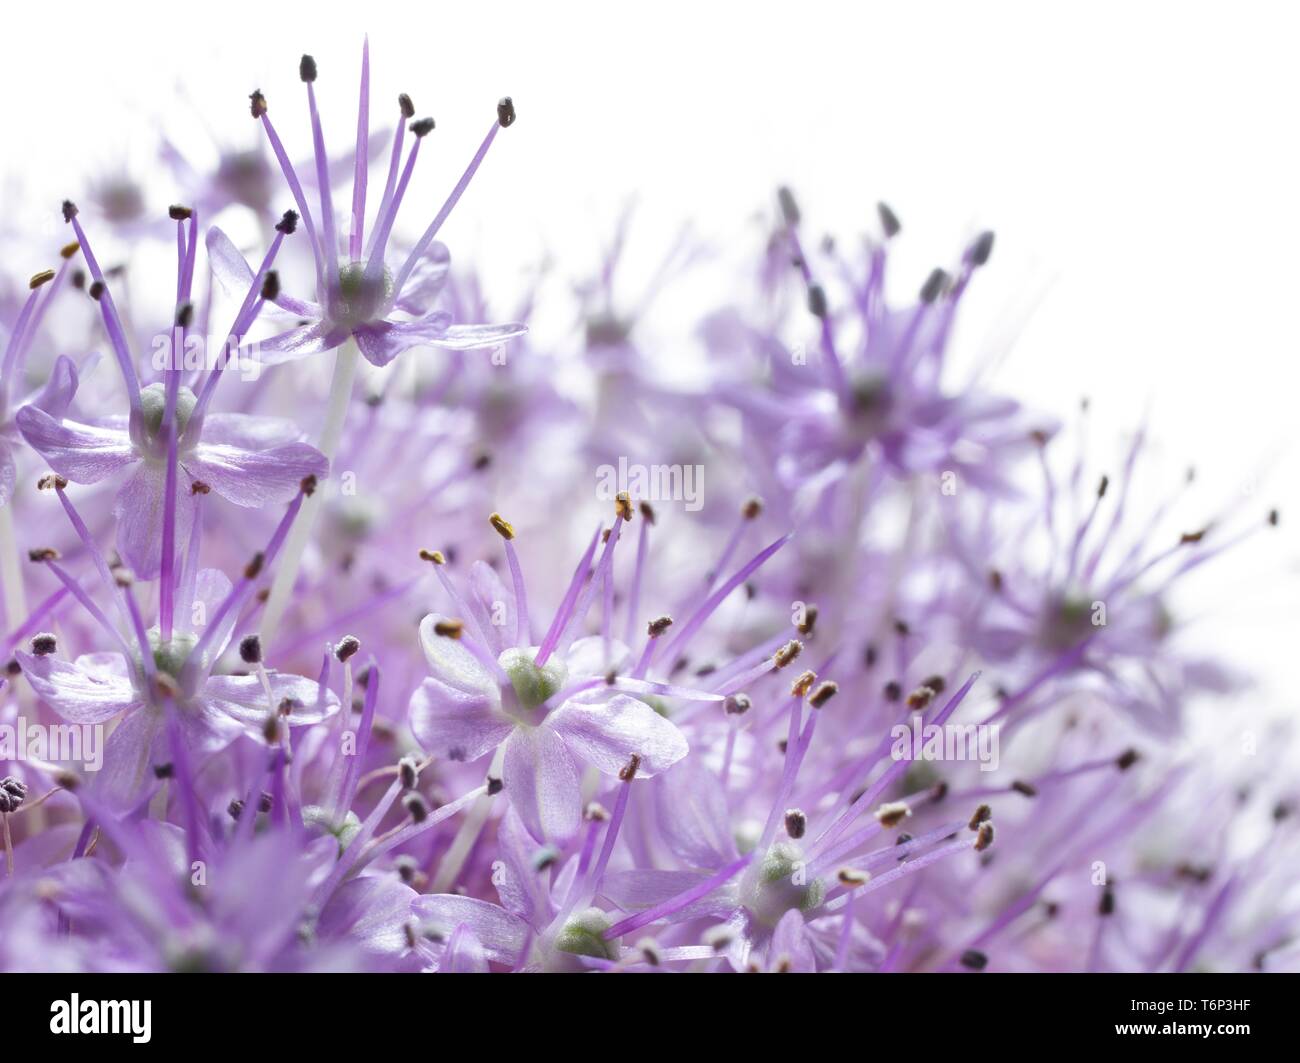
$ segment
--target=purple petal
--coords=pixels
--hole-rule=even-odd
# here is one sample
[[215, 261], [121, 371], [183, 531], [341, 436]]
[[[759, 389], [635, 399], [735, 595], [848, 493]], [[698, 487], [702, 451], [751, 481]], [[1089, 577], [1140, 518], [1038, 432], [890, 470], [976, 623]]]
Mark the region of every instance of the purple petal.
[[500, 705], [500, 692], [495, 677], [456, 639], [436, 634], [436, 626], [449, 618], [432, 612], [422, 620], [419, 629], [420, 642], [433, 679], [454, 690], [471, 695], [486, 695], [492, 699], [494, 705]]
[[[680, 895], [704, 881], [709, 876], [703, 872], [640, 869], [608, 874], [603, 878], [600, 893], [626, 912], [634, 912], [646, 910]], [[733, 911], [737, 905], [734, 891], [721, 887], [704, 897], [672, 913], [668, 918], [671, 922], [682, 922], [705, 916], [721, 918]]]
[[446, 973], [457, 973], [461, 974], [476, 973], [484, 974], [489, 972], [488, 961], [486, 951], [474, 932], [468, 925], [461, 923], [456, 929], [446, 946], [439, 964], [439, 971]]
[[349, 331], [319, 319], [248, 345], [248, 353], [263, 365], [270, 366], [286, 363], [331, 350], [343, 344], [348, 339]]
[[298, 494], [303, 479], [310, 475], [322, 480], [328, 475], [328, 461], [319, 451], [305, 443], [291, 443], [264, 451], [249, 450], [234, 446], [200, 443], [183, 462], [186, 471], [196, 480], [202, 481], [227, 500], [244, 507], [257, 508], [267, 504], [288, 502]]
[[665, 842], [676, 856], [689, 866], [704, 869], [718, 868], [735, 859], [737, 854], [725, 793], [719, 779], [696, 757], [689, 757], [676, 765], [652, 785], [656, 819]]
[[425, 679], [412, 696], [410, 704], [410, 721], [412, 732], [424, 751], [437, 757], [453, 761], [473, 761], [493, 750], [506, 739], [514, 727], [513, 721], [500, 710], [491, 696], [483, 693], [470, 694], [433, 679]]
[[[201, 569], [196, 576], [194, 592], [187, 615], [182, 614], [179, 619], [184, 628], [201, 636], [209, 621], [217, 616], [220, 605], [232, 590], [232, 583], [223, 571], [213, 569]], [[204, 656], [210, 661], [219, 658], [225, 649], [232, 631], [238, 620], [237, 610], [230, 610], [222, 622], [222, 632], [212, 639]]]
[[348, 938], [367, 952], [389, 955], [399, 955], [409, 949], [407, 927], [413, 916], [413, 903], [419, 895], [394, 876], [371, 876], [367, 875], [346, 882], [337, 889], [321, 913], [316, 931], [323, 940]]
[[469, 897], [441, 895], [422, 895], [412, 903], [415, 914], [449, 937], [461, 925], [468, 927], [479, 941], [488, 960], [503, 964], [513, 965], [517, 963], [528, 935], [528, 927], [522, 920], [496, 905]]
[[57, 420], [62, 419], [76, 394], [79, 384], [79, 375], [75, 364], [68, 356], [59, 356], [56, 360], [49, 377], [41, 391], [32, 399], [30, 404], [44, 411]]
[[123, 712], [141, 707], [143, 703], [129, 677], [126, 662], [121, 654], [103, 653], [84, 655], [71, 662], [51, 656], [33, 656], [20, 651], [15, 656], [34, 692], [65, 720], [79, 724], [100, 724]]
[[[483, 615], [488, 621], [483, 628], [494, 644], [489, 648], [494, 654], [498, 654], [513, 644], [513, 637], [516, 605], [513, 589], [507, 587], [495, 570], [485, 562], [476, 560], [471, 567], [469, 583], [473, 596], [482, 607]], [[498, 618], [502, 619], [501, 625], [493, 622]]]
[[[261, 726], [246, 728], [237, 720], [207, 698], [200, 696], [177, 706], [177, 715], [186, 748], [202, 754], [216, 753], [224, 750], [244, 733], [264, 742]], [[266, 714], [265, 710], [260, 721], [265, 722]]]
[[255, 273], [245, 258], [222, 229], [214, 226], [208, 230], [205, 240], [209, 264], [214, 276], [226, 294], [237, 300], [243, 300], [254, 280]]
[[152, 775], [153, 748], [162, 728], [162, 715], [148, 709], [128, 713], [107, 739], [104, 748], [102, 769], [93, 776], [91, 785], [95, 793], [113, 809], [125, 809], [135, 804]]
[[54, 471], [76, 483], [93, 484], [137, 461], [138, 457], [126, 432], [119, 429], [58, 421], [39, 407], [28, 405], [18, 411], [14, 421], [27, 441]]
[[768, 949], [769, 969], [787, 970], [796, 973], [812, 973], [816, 971], [816, 960], [806, 929], [802, 913], [796, 909], [790, 909], [778, 922]]
[[[320, 703], [320, 688], [317, 682], [300, 676], [270, 671], [267, 677], [271, 692], [269, 700], [258, 676], [213, 676], [206, 681], [200, 699], [209, 710], [218, 712], [238, 722], [250, 736], [264, 742], [263, 731], [268, 717], [275, 711], [293, 727], [314, 724], [333, 715], [339, 708], [338, 697], [328, 690], [322, 707]], [[284, 708], [286, 701], [288, 705], [287, 715]]]
[[438, 241], [433, 241], [412, 269], [396, 303], [398, 308], [415, 316], [423, 316], [442, 290], [449, 272], [450, 256], [447, 246]]
[[607, 774], [616, 775], [626, 766], [633, 755], [640, 757], [637, 778], [650, 777], [667, 769], [687, 755], [689, 746], [680, 731], [643, 701], [627, 695], [617, 694], [600, 703], [586, 703], [570, 700], [549, 716], [547, 722], [563, 739], [568, 748], [580, 759]]
[[417, 346], [433, 344], [446, 335], [451, 317], [446, 311], [439, 311], [411, 321], [395, 322], [384, 320], [356, 327], [353, 334], [364, 357], [377, 367], [385, 366], [404, 351]]
[[[165, 467], [145, 462], [118, 492], [114, 507], [114, 515], [118, 522], [118, 549], [124, 561], [140, 579], [150, 580], [158, 577], [161, 567], [162, 537], [165, 479]], [[176, 506], [175, 541], [178, 549], [189, 541], [196, 505], [189, 476], [178, 475]]]
[[572, 755], [561, 738], [549, 725], [549, 721], [537, 728], [516, 728], [506, 740], [503, 773], [505, 792], [526, 828], [539, 840], [565, 841], [576, 833], [580, 824], [581, 804], [578, 771]]
[[550, 918], [550, 905], [542, 874], [535, 869], [534, 860], [540, 847], [528, 832], [514, 809], [508, 808], [497, 834], [499, 856], [502, 863], [494, 882], [504, 908], [533, 925], [540, 925]]
[[440, 338], [427, 341], [432, 346], [452, 350], [467, 350], [496, 347], [510, 339], [527, 333], [528, 329], [527, 325], [521, 323], [456, 325], [450, 326]]

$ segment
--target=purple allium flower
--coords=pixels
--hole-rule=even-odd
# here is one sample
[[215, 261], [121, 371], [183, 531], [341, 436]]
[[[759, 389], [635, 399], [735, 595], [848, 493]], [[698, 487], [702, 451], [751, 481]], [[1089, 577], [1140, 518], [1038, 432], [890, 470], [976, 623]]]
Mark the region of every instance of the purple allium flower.
[[899, 229], [896, 217], [881, 205], [881, 238], [870, 243], [860, 264], [831, 249], [819, 256], [842, 282], [832, 289], [816, 275], [818, 263], [804, 245], [799, 210], [789, 189], [781, 189], [782, 224], [771, 241], [763, 306], [782, 305], [773, 293], [783, 285], [779, 265], [792, 263], [806, 300], [806, 327], [796, 327], [792, 344], [768, 324], [750, 324], [730, 310], [705, 323], [704, 337], [724, 359], [739, 349], [761, 363], [766, 380], [757, 386], [725, 378], [716, 389], [718, 400], [741, 411], [751, 426], [747, 436], [787, 485], [833, 484], [865, 456], [901, 476], [944, 471], [981, 490], [1010, 492], [1009, 462], [1018, 452], [1030, 452], [1029, 428], [1017, 402], [982, 392], [977, 385], [954, 387], [945, 366], [956, 313], [976, 271], [988, 263], [994, 234], [984, 232], [967, 248], [952, 272], [935, 268], [910, 304], [899, 308], [887, 304], [884, 290], [889, 248]]
[[[368, 244], [364, 228], [368, 187], [370, 74], [368, 43], [363, 52], [351, 219], [347, 234], [338, 231], [333, 204], [322, 126], [315, 99], [316, 61], [305, 54], [300, 63], [300, 78], [306, 84], [320, 198], [317, 214], [313, 213], [269, 115], [267, 99], [258, 91], [251, 95], [251, 113], [261, 123], [298, 206], [314, 256], [316, 275], [316, 301], [285, 304], [305, 322], [260, 343], [269, 365], [335, 349], [351, 338], [369, 362], [381, 367], [412, 346], [435, 346], [458, 350], [496, 346], [525, 330], [521, 325], [458, 325], [446, 311], [433, 311], [430, 306], [443, 286], [450, 262], [448, 250], [434, 238], [470, 182], [499, 131], [515, 122], [515, 108], [509, 97], [499, 101], [496, 119], [471, 163], [432, 222], [400, 264], [386, 260], [393, 228], [423, 140], [435, 129], [432, 118], [413, 120], [415, 113], [409, 96], [399, 97], [400, 118], [392, 150], [388, 175]], [[414, 139], [404, 165], [400, 159], [407, 129]]]
[[[219, 571], [194, 569], [192, 562], [179, 573], [177, 623], [164, 622], [146, 631], [128, 581], [112, 573], [92, 541], [86, 542], [123, 622], [114, 626], [52, 555], [40, 557], [124, 651], [85, 654], [69, 662], [33, 639], [33, 653], [17, 652], [16, 659], [34, 693], [69, 723], [97, 725], [121, 717], [104, 749], [104, 768], [94, 779], [97, 791], [114, 807], [126, 807], [139, 796], [154, 766], [154, 751], [170, 725], [186, 748], [205, 755], [222, 750], [243, 733], [258, 741], [269, 741], [281, 726], [299, 726], [324, 720], [339, 708], [335, 695], [310, 680], [257, 667], [255, 674], [213, 675], [214, 668], [230, 640], [242, 606], [250, 596], [262, 566], [273, 560], [302, 501], [303, 485], [267, 549], [258, 554], [235, 586]], [[66, 482], [56, 479], [51, 485], [80, 534], [85, 534], [84, 523], [64, 492]]]
[[1122, 461], [1117, 482], [1102, 473], [1091, 491], [1084, 482], [1083, 454], [1078, 456], [1065, 483], [1058, 483], [1047, 454], [1047, 439], [1037, 438], [1044, 481], [1043, 507], [1021, 518], [1020, 530], [1010, 537], [986, 523], [953, 522], [950, 552], [971, 580], [970, 595], [963, 600], [962, 638], [976, 651], [1023, 681], [1005, 700], [996, 717], [1022, 716], [1045, 708], [1063, 689], [1104, 691], [1106, 704], [1130, 713], [1147, 728], [1168, 735], [1176, 733], [1182, 703], [1198, 689], [1225, 693], [1238, 685], [1229, 672], [1211, 660], [1187, 654], [1178, 648], [1175, 591], [1184, 580], [1208, 561], [1278, 523], [1276, 514], [1231, 531], [1232, 519], [1219, 519], [1170, 535], [1167, 516], [1195, 478], [1190, 471], [1174, 494], [1142, 516], [1140, 478], [1146, 430], [1136, 431]]
[[[123, 558], [139, 578], [152, 579], [171, 566], [173, 558], [163, 551], [169, 540], [173, 550], [190, 536], [198, 497], [212, 491], [244, 508], [292, 500], [305, 477], [325, 478], [329, 464], [317, 450], [302, 442], [295, 426], [285, 419], [206, 411], [223, 367], [212, 368], [199, 395], [179, 382], [180, 368], [166, 371], [165, 381], [139, 388], [133, 362], [109, 292], [77, 220], [75, 206], [67, 202], [63, 214], [74, 225], [99, 290], [98, 297], [128, 390], [130, 415], [87, 425], [62, 418], [76, 391], [75, 373], [52, 413], [38, 404], [22, 408], [15, 419], [20, 432], [55, 472], [76, 483], [91, 484], [130, 468], [133, 473], [117, 495], [118, 546]], [[254, 320], [269, 293], [262, 289], [280, 240], [294, 228], [287, 219], [258, 278], [250, 274], [244, 303], [232, 334], [239, 334], [242, 322]], [[179, 241], [186, 250], [179, 265], [178, 292], [186, 297], [193, 280], [197, 218], [185, 211], [176, 221]], [[181, 351], [191, 305], [183, 297], [173, 336], [173, 350]]]
[[[500, 766], [508, 797], [529, 830], [539, 839], [567, 840], [576, 832], [580, 822], [579, 765], [585, 763], [608, 775], [619, 775], [634, 758], [636, 777], [650, 777], [671, 767], [687, 754], [687, 743], [677, 728], [656, 709], [666, 697], [721, 703], [724, 694], [647, 679], [658, 638], [671, 622], [651, 630], [640, 658], [611, 634], [607, 604], [601, 634], [577, 639], [577, 630], [602, 588], [610, 595], [615, 548], [634, 510], [622, 495], [595, 568], [589, 571], [601, 533], [594, 534], [559, 608], [540, 644], [534, 644], [522, 570], [515, 549], [513, 527], [495, 514], [491, 521], [504, 540], [514, 585], [508, 589], [482, 561], [472, 568], [472, 595], [466, 600], [442, 571], [443, 555], [427, 552], [445, 587], [467, 620], [431, 614], [420, 623], [420, 641], [433, 676], [423, 682], [411, 702], [412, 729], [426, 752], [454, 760], [475, 760], [501, 747]], [[691, 617], [689, 627], [698, 629], [716, 604], [708, 602]], [[747, 575], [767, 558], [762, 555], [740, 571]]]

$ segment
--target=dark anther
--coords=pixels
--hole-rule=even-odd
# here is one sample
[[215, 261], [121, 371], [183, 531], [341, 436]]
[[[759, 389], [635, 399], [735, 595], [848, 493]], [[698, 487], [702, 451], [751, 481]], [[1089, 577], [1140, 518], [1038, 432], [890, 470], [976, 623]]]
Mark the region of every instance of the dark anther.
[[792, 839], [796, 840], [800, 839], [805, 835], [807, 827], [807, 815], [801, 810], [796, 808], [787, 810], [784, 817], [784, 822], [787, 835]]
[[920, 301], [925, 304], [932, 304], [943, 292], [946, 288], [949, 280], [948, 276], [944, 270], [936, 268], [930, 273], [920, 291]]
[[414, 823], [422, 823], [429, 817], [429, 808], [422, 796], [416, 792], [408, 792], [402, 800], [403, 805]]
[[968, 259], [972, 266], [979, 267], [985, 265], [990, 258], [994, 242], [994, 233], [990, 231], [985, 231], [978, 236], [968, 251]]
[[32, 637], [30, 644], [33, 655], [38, 656], [47, 656], [57, 652], [57, 638], [53, 633], [39, 633]]
[[750, 709], [751, 705], [750, 697], [742, 693], [727, 695], [724, 701], [724, 712], [730, 715], [742, 715]]
[[895, 236], [901, 229], [901, 223], [891, 208], [883, 202], [879, 202], [876, 206], [884, 235], [888, 238]]
[[244, 637], [239, 644], [239, 654], [242, 661], [249, 664], [256, 664], [262, 662], [262, 648], [260, 636], [256, 634], [251, 634]]
[[778, 202], [784, 222], [788, 227], [795, 227], [799, 225], [801, 220], [801, 214], [796, 200], [791, 190], [787, 187], [780, 187], [778, 191]]

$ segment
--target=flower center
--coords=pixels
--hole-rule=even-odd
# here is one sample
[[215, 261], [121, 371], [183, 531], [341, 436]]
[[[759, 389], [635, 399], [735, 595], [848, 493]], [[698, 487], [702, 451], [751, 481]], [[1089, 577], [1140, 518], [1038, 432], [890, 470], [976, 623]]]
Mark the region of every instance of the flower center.
[[893, 404], [893, 397], [887, 379], [873, 374], [860, 377], [853, 381], [851, 387], [851, 411], [854, 419], [865, 432], [872, 433], [880, 431], [884, 426]]
[[112, 222], [128, 222], [143, 216], [145, 206], [143, 194], [139, 186], [127, 180], [111, 181], [103, 186], [98, 193], [99, 205], [105, 216]]
[[1066, 595], [1056, 596], [1047, 603], [1040, 638], [1045, 647], [1055, 650], [1069, 649], [1090, 635], [1093, 630], [1093, 602], [1079, 595]]
[[336, 323], [350, 327], [367, 323], [383, 316], [394, 289], [394, 278], [386, 266], [379, 276], [367, 276], [366, 262], [352, 262], [340, 265], [337, 289], [331, 294], [331, 312]]
[[526, 651], [515, 647], [504, 651], [497, 660], [509, 678], [521, 706], [527, 710], [535, 709], [560, 690], [567, 676], [567, 670], [561, 661], [552, 660], [542, 667], [538, 667], [535, 662], [536, 650]]
[[775, 927], [785, 913], [793, 908], [806, 912], [821, 904], [825, 896], [825, 883], [820, 879], [807, 880], [806, 875], [807, 865], [801, 849], [795, 844], [778, 843], [771, 847], [762, 860], [750, 868], [742, 882], [740, 893], [742, 902], [754, 917], [766, 926]]
[[602, 935], [613, 925], [605, 912], [593, 907], [579, 913], [568, 920], [555, 939], [555, 949], [560, 952], [615, 961], [620, 953], [618, 940], [608, 941]]
[[271, 200], [271, 171], [264, 156], [257, 150], [231, 152], [222, 156], [218, 165], [217, 180], [236, 201], [252, 208], [264, 208]]
[[153, 628], [147, 633], [155, 665], [158, 671], [165, 673], [178, 680], [182, 669], [190, 653], [197, 643], [197, 636], [189, 633], [176, 632], [169, 641], [163, 644], [158, 628]]
[[[152, 383], [141, 390], [141, 401], [144, 423], [151, 436], [157, 439], [160, 435], [166, 404], [166, 392], [164, 383]], [[176, 403], [176, 420], [178, 436], [185, 431], [197, 402], [196, 396], [190, 388], [181, 385], [178, 391]]]
[[318, 805], [303, 806], [302, 813], [305, 826], [314, 834], [331, 834], [338, 840], [340, 856], [347, 847], [361, 830], [362, 824], [356, 813], [350, 810], [345, 815], [342, 822], [336, 821], [328, 809]]

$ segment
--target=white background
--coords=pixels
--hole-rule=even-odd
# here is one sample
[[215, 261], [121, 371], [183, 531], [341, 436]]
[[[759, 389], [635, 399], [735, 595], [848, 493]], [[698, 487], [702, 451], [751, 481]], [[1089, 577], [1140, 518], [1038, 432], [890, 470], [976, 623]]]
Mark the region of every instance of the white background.
[[[1018, 338], [997, 379], [1001, 387], [1065, 418], [1085, 393], [1093, 398], [1095, 458], [1106, 463], [1149, 404], [1152, 430], [1170, 470], [1195, 463], [1205, 517], [1226, 501], [1254, 519], [1276, 502], [1284, 512], [1279, 534], [1259, 538], [1199, 583], [1193, 596], [1202, 641], [1223, 647], [1265, 677], [1261, 698], [1277, 710], [1300, 710], [1294, 689], [1300, 595], [1300, 470], [1295, 451], [1300, 160], [1295, 116], [1300, 94], [1296, 8], [1266, 3], [679, 3], [360, 3], [80, 4], [8, 4], [1, 19], [4, 174], [23, 176], [25, 194], [8, 204], [8, 220], [56, 231], [58, 200], [84, 186], [84, 177], [145, 156], [153, 114], [183, 138], [252, 138], [245, 96], [262, 87], [295, 155], [309, 148], [296, 59], [305, 50], [317, 55], [327, 136], [341, 150], [352, 135], [361, 34], [371, 35], [376, 125], [389, 121], [394, 94], [406, 90], [439, 124], [415, 186], [431, 211], [491, 122], [497, 96], [512, 94], [520, 113], [443, 235], [456, 253], [480, 252], [504, 275], [548, 249], [574, 277], [590, 264], [630, 192], [638, 195], [646, 269], [665, 248], [667, 227], [687, 216], [720, 241], [741, 232], [782, 181], [795, 185], [813, 226], [849, 237], [873, 222], [875, 200], [887, 199], [905, 223], [900, 274], [918, 281], [983, 226], [999, 232], [993, 264], [971, 297], [959, 341], [973, 349], [1013, 322]], [[5, 262], [23, 276], [45, 263]]]

